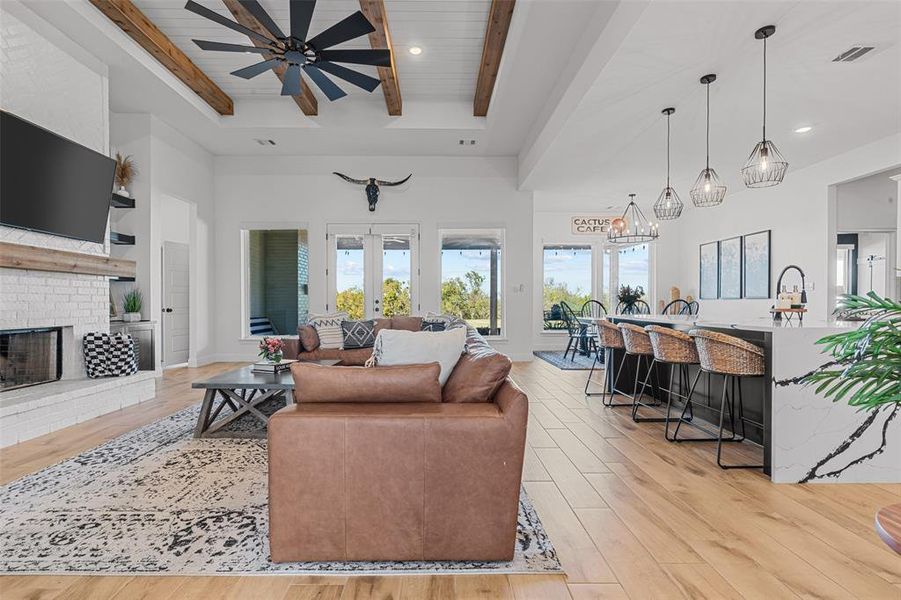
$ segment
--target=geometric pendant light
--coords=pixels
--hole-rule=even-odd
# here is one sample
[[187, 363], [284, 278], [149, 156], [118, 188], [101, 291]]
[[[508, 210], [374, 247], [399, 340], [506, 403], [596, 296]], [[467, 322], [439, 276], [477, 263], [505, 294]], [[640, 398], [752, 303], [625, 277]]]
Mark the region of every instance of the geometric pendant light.
[[707, 74], [699, 80], [706, 88], [707, 115], [706, 120], [706, 163], [689, 194], [694, 205], [698, 207], [710, 207], [719, 205], [723, 202], [727, 188], [722, 183], [714, 169], [710, 168], [709, 161], [709, 152], [710, 98], [709, 94], [710, 84], [716, 80], [716, 74]]
[[757, 188], [774, 186], [782, 182], [788, 165], [772, 141], [766, 139], [766, 51], [767, 39], [775, 33], [775, 25], [767, 25], [755, 31], [755, 39], [763, 39], [763, 140], [756, 144], [742, 170], [742, 174], [745, 185], [750, 188]]
[[676, 192], [670, 185], [670, 116], [675, 112], [675, 108], [664, 108], [662, 112], [666, 117], [667, 125], [667, 140], [666, 145], [667, 167], [667, 173], [666, 186], [661, 192], [653, 207], [655, 216], [660, 220], [671, 220], [676, 219], [681, 215], [684, 205]]
[[654, 241], [659, 237], [658, 225], [647, 220], [634, 200], [636, 194], [629, 194], [630, 201], [621, 217], [613, 219], [608, 230], [608, 242], [615, 244], [635, 244]]

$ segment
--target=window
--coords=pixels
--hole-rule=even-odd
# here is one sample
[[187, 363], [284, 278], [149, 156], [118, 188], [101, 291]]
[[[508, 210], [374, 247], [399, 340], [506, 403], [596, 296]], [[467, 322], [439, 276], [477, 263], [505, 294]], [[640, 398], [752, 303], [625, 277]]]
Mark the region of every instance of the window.
[[441, 313], [454, 315], [462, 318], [484, 335], [501, 335], [503, 330], [502, 284], [503, 274], [503, 230], [495, 229], [445, 230], [440, 231], [441, 245]]
[[612, 301], [615, 296], [612, 290], [611, 251], [609, 248], [604, 248], [601, 254], [601, 290], [599, 299], [609, 313], [615, 310], [615, 303]]
[[648, 244], [641, 244], [618, 249], [618, 287], [628, 286], [632, 288], [641, 287], [643, 291], [642, 299], [650, 305], [650, 249]]
[[309, 247], [307, 230], [303, 229], [244, 230], [245, 286], [245, 335], [294, 335], [299, 324], [305, 323], [309, 313]]
[[544, 245], [543, 250], [543, 330], [556, 330], [565, 329], [559, 302], [565, 301], [577, 314], [588, 300], [592, 299], [592, 249], [590, 245]]

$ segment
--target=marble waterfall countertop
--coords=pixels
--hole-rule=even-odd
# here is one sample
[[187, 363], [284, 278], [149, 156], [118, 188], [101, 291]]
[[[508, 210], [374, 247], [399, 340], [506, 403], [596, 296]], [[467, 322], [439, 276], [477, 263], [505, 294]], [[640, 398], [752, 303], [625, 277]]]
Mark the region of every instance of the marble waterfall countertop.
[[609, 315], [606, 319], [643, 324], [657, 324], [687, 331], [693, 328], [732, 330], [735, 335], [764, 346], [767, 351], [768, 376], [770, 380], [769, 434], [771, 478], [775, 482], [812, 482], [901, 483], [901, 409], [896, 404], [873, 411], [861, 411], [843, 401], [833, 402], [815, 392], [815, 387], [799, 383], [803, 376], [831, 360], [816, 341], [827, 335], [858, 327], [859, 322], [808, 319], [801, 323], [797, 321], [773, 321], [771, 317], [733, 321], [704, 319], [698, 316], [666, 315]]

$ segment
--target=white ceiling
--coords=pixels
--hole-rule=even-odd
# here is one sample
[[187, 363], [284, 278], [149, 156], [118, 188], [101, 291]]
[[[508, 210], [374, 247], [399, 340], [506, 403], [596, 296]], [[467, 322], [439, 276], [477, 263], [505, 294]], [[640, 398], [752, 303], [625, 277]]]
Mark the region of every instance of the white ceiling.
[[[405, 114], [401, 117], [388, 117], [380, 88], [370, 95], [362, 91], [332, 103], [320, 96], [318, 117], [305, 117], [291, 99], [280, 97], [278, 79], [265, 73], [248, 83], [227, 73], [252, 61], [253, 57], [199, 51], [189, 40], [196, 37], [243, 43], [241, 36], [184, 10], [182, 0], [137, 0], [139, 6], [235, 99], [235, 117], [220, 117], [85, 0], [27, 0], [27, 5], [109, 66], [110, 108], [115, 112], [151, 112], [218, 155], [433, 155], [520, 156], [520, 180], [524, 188], [558, 193], [559, 197], [596, 199], [604, 206], [621, 204], [627, 193], [637, 192], [645, 205], [651, 204], [665, 183], [664, 122], [659, 111], [667, 105], [678, 108], [672, 122], [674, 185], [688, 204], [688, 190], [704, 163], [704, 91], [697, 78], [711, 71], [720, 77], [711, 90], [711, 162], [732, 190], [740, 189], [738, 172], [760, 134], [762, 43], [753, 39], [755, 28], [774, 22], [778, 30], [769, 43], [769, 134], [789, 160], [791, 171], [901, 130], [901, 1], [760, 1], [518, 0], [488, 118], [472, 117], [472, 96], [482, 45], [489, 0], [385, 0], [395, 47]], [[311, 31], [315, 33], [358, 9], [356, 0], [319, 0]], [[831, 63], [831, 59], [851, 44], [874, 43], [878, 49], [855, 63]], [[287, 27], [287, 0], [261, 0], [280, 23]], [[260, 147], [253, 138], [275, 139], [277, 147]], [[219, 0], [202, 0], [205, 5], [227, 14]], [[804, 136], [791, 132], [804, 123], [815, 127]], [[405, 51], [414, 44], [424, 49], [418, 58]], [[459, 139], [476, 139], [477, 145], [459, 146]]]
[[[762, 42], [754, 39], [754, 30], [763, 25], [776, 24], [776, 33], [768, 42], [768, 98], [767, 137], [775, 142], [790, 164], [790, 172], [901, 130], [901, 2], [652, 2], [597, 75], [584, 97], [545, 147], [524, 149], [521, 158], [531, 152], [531, 168], [525, 170], [521, 161], [520, 177], [527, 188], [592, 197], [600, 205], [622, 205], [628, 193], [637, 192], [643, 206], [651, 206], [665, 184], [665, 120], [660, 111], [667, 106], [677, 107], [672, 119], [672, 180], [684, 203], [690, 205], [688, 191], [704, 165], [704, 89], [697, 79], [706, 73], [717, 73], [718, 79], [711, 87], [711, 163], [733, 192], [743, 188], [739, 172], [761, 134]], [[832, 63], [832, 58], [851, 46], [865, 43], [877, 49], [855, 63]], [[805, 124], [814, 130], [801, 136], [792, 131]]]
[[[385, 4], [403, 99], [473, 99], [490, 0], [386, 0]], [[280, 96], [281, 84], [273, 74], [265, 73], [248, 81], [229, 75], [231, 71], [258, 62], [258, 57], [232, 53], [203, 51], [193, 43], [192, 38], [234, 43], [248, 44], [247, 37], [186, 10], [182, 0], [135, 0], [135, 4], [181, 49], [233, 99], [248, 96]], [[360, 9], [357, 0], [322, 0], [317, 3], [310, 29], [311, 37]], [[263, 7], [285, 32], [289, 30], [289, 8], [286, 0], [260, 0]], [[198, 0], [201, 4], [231, 19], [231, 14], [220, 0]], [[341, 45], [340, 48], [370, 48], [368, 37], [364, 36]], [[368, 92], [339, 80], [338, 84], [349, 94], [368, 96]], [[375, 67], [348, 65], [356, 70], [377, 76]], [[411, 46], [419, 46], [425, 51], [416, 57], [408, 52]], [[372, 94], [381, 99], [381, 89]]]

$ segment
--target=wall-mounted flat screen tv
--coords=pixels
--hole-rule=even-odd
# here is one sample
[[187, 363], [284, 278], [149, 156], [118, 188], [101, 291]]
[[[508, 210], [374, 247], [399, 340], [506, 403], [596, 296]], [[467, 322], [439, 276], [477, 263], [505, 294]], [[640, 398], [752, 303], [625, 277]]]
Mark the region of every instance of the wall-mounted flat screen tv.
[[103, 243], [108, 219], [115, 167], [113, 159], [53, 133], [5, 111], [0, 111], [0, 224], [82, 240]]

